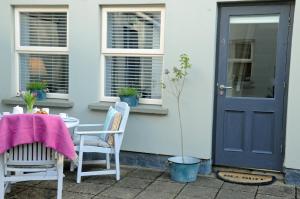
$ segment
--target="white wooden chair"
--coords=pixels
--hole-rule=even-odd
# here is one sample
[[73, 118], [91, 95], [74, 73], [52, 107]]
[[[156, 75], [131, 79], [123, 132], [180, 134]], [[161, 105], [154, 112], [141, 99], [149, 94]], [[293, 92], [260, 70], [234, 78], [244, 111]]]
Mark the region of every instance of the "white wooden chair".
[[4, 199], [5, 192], [10, 190], [10, 183], [25, 181], [42, 180], [57, 180], [57, 199], [62, 199], [63, 179], [63, 166], [64, 156], [56, 152], [52, 149], [46, 147], [41, 143], [35, 143], [29, 144], [19, 145], [15, 147], [10, 149], [5, 153], [0, 155], [0, 199]]
[[[78, 139], [77, 144], [75, 140], [75, 150], [79, 152], [78, 160], [77, 179], [77, 183], [81, 183], [81, 177], [84, 176], [107, 175], [116, 174], [116, 180], [120, 180], [120, 168], [119, 155], [124, 133], [128, 118], [129, 114], [130, 108], [127, 103], [122, 102], [118, 102], [114, 105], [116, 110], [121, 113], [122, 117], [120, 125], [118, 131], [80, 131], [79, 128], [82, 127], [100, 127], [104, 125], [100, 124], [82, 124], [75, 128], [74, 135], [76, 138], [76, 135], [79, 136], [79, 141]], [[105, 170], [82, 172], [82, 164], [102, 164], [104, 163], [107, 165]], [[83, 153], [102, 153], [106, 154], [106, 160], [99, 160], [83, 161]], [[114, 134], [114, 142], [113, 146], [107, 145], [109, 144], [102, 140], [100, 136], [102, 134]], [[110, 169], [110, 154], [114, 154], [115, 158], [115, 169]], [[71, 170], [74, 170], [74, 165], [75, 164], [71, 163]]]

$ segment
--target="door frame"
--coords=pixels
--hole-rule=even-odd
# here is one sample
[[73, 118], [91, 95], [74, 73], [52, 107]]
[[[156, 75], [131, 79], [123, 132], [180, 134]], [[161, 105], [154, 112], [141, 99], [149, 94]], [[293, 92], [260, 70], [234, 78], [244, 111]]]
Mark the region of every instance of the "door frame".
[[[214, 90], [213, 117], [212, 140], [212, 164], [215, 165], [216, 149], [216, 142], [217, 130], [216, 132], [217, 126], [217, 100], [219, 88], [217, 87], [219, 70], [218, 65], [219, 67], [219, 56], [220, 36], [221, 8], [224, 7], [254, 6], [273, 5], [290, 5], [289, 22], [289, 28], [287, 40], [286, 64], [284, 69], [285, 71], [285, 87], [283, 99], [283, 128], [282, 137], [283, 135], [282, 146], [282, 171], [283, 169], [283, 164], [285, 157], [286, 134], [287, 108], [288, 103], [289, 81], [290, 64], [291, 52], [292, 39], [293, 27], [295, 0], [289, 0], [285, 2], [272, 1], [264, 2], [246, 2], [240, 3], [242, 2], [235, 3], [229, 2], [231, 3], [217, 3], [217, 21], [216, 43], [215, 54], [215, 73]], [[262, 169], [256, 169], [259, 170], [264, 170]]]

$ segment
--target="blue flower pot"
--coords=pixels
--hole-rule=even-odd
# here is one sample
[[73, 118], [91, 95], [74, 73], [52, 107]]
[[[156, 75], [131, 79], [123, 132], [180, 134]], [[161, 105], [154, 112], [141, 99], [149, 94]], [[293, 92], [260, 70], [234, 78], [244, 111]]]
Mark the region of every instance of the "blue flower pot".
[[137, 96], [119, 96], [121, 101], [124, 102], [125, 102], [131, 107], [136, 107], [138, 104], [138, 100]]
[[183, 183], [196, 181], [199, 169], [200, 163], [200, 159], [192, 157], [184, 156], [185, 157], [180, 156], [176, 156], [168, 159], [169, 163], [170, 175], [172, 180]]
[[39, 101], [47, 99], [46, 98], [46, 92], [43, 90], [32, 90], [31, 93], [34, 93], [36, 95], [36, 99]]

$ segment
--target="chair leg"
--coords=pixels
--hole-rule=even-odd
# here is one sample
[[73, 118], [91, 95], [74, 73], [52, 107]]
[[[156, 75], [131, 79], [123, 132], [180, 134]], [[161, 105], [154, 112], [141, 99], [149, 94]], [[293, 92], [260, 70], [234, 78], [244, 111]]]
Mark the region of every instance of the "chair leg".
[[117, 181], [120, 180], [120, 166], [119, 157], [119, 153], [117, 150], [115, 153], [115, 160], [116, 174], [116, 179]]
[[76, 182], [79, 183], [81, 182], [81, 174], [82, 170], [83, 158], [83, 152], [81, 151], [79, 151], [78, 163], [77, 172], [77, 178]]
[[5, 176], [4, 173], [5, 175], [4, 167], [5, 169], [4, 164], [4, 154], [1, 154], [0, 157], [0, 199], [4, 199], [5, 193], [5, 185], [4, 180]]
[[110, 169], [110, 155], [108, 152], [106, 155], [106, 168], [109, 169]]
[[57, 163], [58, 180], [57, 185], [57, 199], [62, 199], [63, 183], [63, 156], [61, 155], [59, 155]]
[[75, 168], [75, 165], [73, 161], [71, 161], [70, 164], [70, 171], [73, 172], [74, 172]]

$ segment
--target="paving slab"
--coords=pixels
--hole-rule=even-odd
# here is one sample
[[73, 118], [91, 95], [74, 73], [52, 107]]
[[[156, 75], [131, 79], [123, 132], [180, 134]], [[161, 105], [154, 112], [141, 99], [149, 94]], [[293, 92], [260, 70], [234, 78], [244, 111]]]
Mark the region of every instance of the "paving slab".
[[144, 179], [133, 177], [127, 177], [123, 179], [118, 182], [113, 186], [118, 187], [123, 187], [139, 189], [143, 189], [145, 188], [153, 182], [152, 180]]
[[12, 184], [11, 186], [11, 190], [10, 192], [5, 194], [5, 197], [8, 198], [13, 196], [17, 194], [22, 191], [27, 190], [25, 189], [29, 189], [29, 187], [25, 186], [21, 185], [23, 184], [17, 183], [16, 184]]
[[102, 176], [91, 176], [83, 179], [82, 182], [90, 183], [101, 184], [111, 185], [116, 183], [117, 182], [115, 178], [115, 176], [109, 175], [106, 175]]
[[158, 199], [173, 199], [176, 195], [176, 193], [161, 192], [149, 191], [146, 191], [148, 190], [142, 192], [135, 198], [140, 199], [155, 199], [153, 198]]
[[255, 197], [255, 193], [247, 192], [243, 192], [231, 190], [225, 189], [221, 189], [218, 194], [216, 198], [217, 199], [254, 199]]
[[[90, 199], [94, 197], [94, 195], [89, 194], [77, 193], [65, 191], [63, 191], [63, 193], [62, 198], [65, 199]], [[55, 196], [54, 198], [56, 198]]]
[[191, 198], [195, 197], [200, 198], [211, 199], [215, 198], [216, 195], [218, 191], [219, 190], [215, 188], [205, 187], [197, 186], [189, 185], [188, 185], [184, 187], [184, 188], [181, 192], [178, 197], [180, 198], [184, 198], [191, 197]]
[[[65, 174], [64, 181], [67, 181], [65, 180], [76, 182], [77, 173], [76, 170], [74, 172], [66, 171], [64, 171], [64, 176]], [[87, 177], [83, 177], [82, 180], [86, 178]]]
[[55, 197], [56, 197], [57, 192], [54, 190], [48, 189], [36, 188], [32, 187], [32, 188], [27, 189], [24, 191], [22, 191], [8, 198], [11, 199], [51, 199]]
[[223, 181], [220, 180], [215, 178], [204, 176], [198, 176], [197, 180], [194, 182], [188, 184], [195, 186], [199, 186], [215, 188], [219, 189], [223, 184]]
[[280, 197], [284, 197], [288, 199], [291, 198], [295, 198], [295, 188], [294, 186], [282, 185], [269, 185], [265, 186], [259, 186], [258, 190], [258, 194], [266, 195], [270, 195]]
[[128, 199], [134, 198], [137, 195], [143, 190], [141, 189], [128, 188], [120, 187], [111, 187], [109, 188], [100, 194], [97, 195], [97, 198], [102, 198], [102, 196], [107, 197], [113, 198]]
[[[122, 178], [126, 176], [130, 173], [134, 171], [135, 169], [136, 171], [136, 168], [126, 167], [121, 167], [120, 170], [121, 171], [120, 176]], [[104, 170], [107, 168], [102, 166], [104, 165], [100, 165], [100, 167], [97, 165], [92, 165], [88, 167], [84, 170], [82, 171], [95, 171]], [[111, 169], [115, 169], [114, 164], [113, 166], [112, 164]], [[115, 175], [111, 175], [111, 176], [115, 178]]]
[[174, 182], [172, 179], [171, 181], [170, 174], [169, 172], [165, 172], [156, 179], [162, 181]]
[[[35, 187], [47, 189], [52, 189], [57, 190], [57, 181], [51, 180], [53, 181], [43, 181], [40, 183], [36, 185], [35, 186]], [[63, 183], [63, 189], [65, 189], [73, 184], [76, 184], [75, 181], [71, 182], [71, 181], [64, 180]]]
[[64, 187], [64, 190], [71, 192], [82, 193], [91, 194], [95, 195], [106, 189], [109, 185], [102, 184], [98, 184], [88, 183], [83, 182], [79, 184], [73, 183], [75, 184], [69, 184], [69, 186]]
[[148, 187], [147, 186], [146, 191], [158, 192], [162, 192], [174, 194], [180, 193], [178, 192], [186, 185], [181, 183], [169, 182], [159, 181], [157, 180]]
[[269, 195], [257, 194], [255, 198], [256, 199], [287, 199], [285, 197], [281, 197], [273, 196]]
[[141, 178], [145, 179], [149, 179], [153, 180], [157, 178], [163, 174], [163, 172], [149, 169], [136, 169], [138, 170], [134, 170], [134, 171], [129, 173], [128, 176], [133, 177]]
[[235, 191], [240, 192], [245, 192], [256, 193], [258, 188], [258, 186], [246, 185], [237, 184], [225, 182], [222, 187], [222, 189], [226, 189]]

